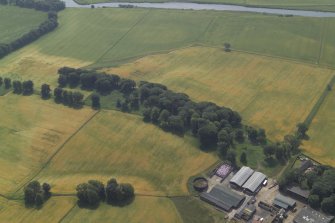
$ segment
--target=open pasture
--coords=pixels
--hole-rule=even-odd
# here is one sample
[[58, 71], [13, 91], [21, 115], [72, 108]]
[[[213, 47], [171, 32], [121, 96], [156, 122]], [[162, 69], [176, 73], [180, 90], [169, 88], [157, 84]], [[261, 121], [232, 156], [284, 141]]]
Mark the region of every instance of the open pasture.
[[141, 117], [136, 115], [127, 114], [115, 111], [101, 111], [98, 115], [93, 118], [79, 133], [75, 135], [53, 159], [37, 178], [43, 181], [50, 182], [55, 192], [74, 192], [77, 185], [91, 179], [97, 179], [105, 182], [112, 177], [116, 177], [121, 182], [129, 182], [134, 185], [137, 193], [148, 194], [164, 194], [177, 195], [188, 194], [186, 185], [188, 178], [202, 171], [214, 163], [217, 160], [214, 154], [205, 153], [199, 150], [195, 139], [189, 136], [182, 138], [163, 131], [154, 125], [144, 123]]
[[103, 204], [96, 210], [81, 209], [77, 207], [72, 210], [63, 220], [64, 223], [71, 222], [79, 222], [83, 223], [96, 222], [119, 222], [140, 223], [144, 222], [151, 223], [161, 222], [162, 223], [181, 223], [183, 222], [180, 217], [178, 212], [171, 200], [167, 198], [145, 197], [136, 197], [134, 201], [131, 205], [120, 208], [121, 207], [113, 207], [109, 205]]
[[176, 91], [186, 93], [196, 101], [212, 101], [220, 105], [230, 107], [241, 113], [244, 120], [249, 124], [266, 129], [270, 139], [280, 140], [284, 135], [292, 132], [295, 128], [296, 124], [304, 120], [315, 103], [318, 99], [334, 71], [303, 64], [237, 52], [226, 53], [219, 49], [200, 47], [193, 47], [164, 54], [145, 57], [134, 62], [118, 67], [104, 70], [111, 73], [116, 73], [129, 78], [161, 83]]
[[36, 96], [17, 96], [9, 93], [9, 95], [0, 97], [0, 105], [2, 109], [0, 111], [1, 120], [0, 127], [0, 138], [1, 142], [0, 151], [0, 190], [2, 194], [10, 194], [23, 185], [42, 167], [52, 154], [56, 152], [63, 142], [81, 126], [94, 112], [90, 109], [75, 110], [61, 105], [54, 104], [54, 101], [44, 101]]
[[46, 13], [39, 12], [31, 9], [27, 9], [11, 6], [4, 6], [0, 4], [0, 43], [8, 43], [20, 37], [24, 34], [28, 32], [32, 29], [38, 27], [40, 23], [44, 21], [47, 17]]
[[308, 134], [311, 138], [309, 140], [304, 142], [303, 148], [306, 153], [321, 163], [330, 165], [335, 166], [335, 149], [334, 151], [335, 143], [334, 133], [335, 125], [335, 93], [334, 88], [326, 98], [317, 114], [314, 118], [309, 128]]
[[21, 76], [25, 79], [31, 78], [39, 84], [46, 82], [56, 85], [56, 70], [63, 66], [81, 67], [85, 66], [96, 67], [103, 67], [117, 65], [148, 55], [166, 52], [197, 44], [212, 46], [222, 49], [224, 43], [229, 42], [234, 49], [282, 57], [314, 64], [318, 62], [330, 66], [334, 66], [332, 49], [334, 36], [331, 28], [335, 21], [334, 19], [309, 18], [297, 17], [285, 17], [248, 13], [239, 13], [206, 11], [143, 9], [115, 9], [107, 8], [87, 9], [69, 8], [59, 13], [59, 26], [56, 30], [24, 48], [13, 53], [0, 61], [0, 73], [15, 77]]

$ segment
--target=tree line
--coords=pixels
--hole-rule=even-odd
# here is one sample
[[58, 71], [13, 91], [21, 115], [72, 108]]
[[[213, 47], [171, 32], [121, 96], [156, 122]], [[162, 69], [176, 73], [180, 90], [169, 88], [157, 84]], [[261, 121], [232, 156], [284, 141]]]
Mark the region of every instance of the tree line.
[[308, 171], [304, 171], [297, 168], [292, 169], [286, 172], [279, 181], [280, 189], [285, 190], [286, 187], [291, 186], [298, 186], [303, 189], [310, 190], [310, 194], [308, 200], [309, 205], [313, 208], [317, 209], [319, 208], [326, 213], [333, 215], [335, 214], [335, 168], [328, 166], [321, 165], [319, 166], [314, 166], [312, 170]]
[[302, 140], [304, 140], [308, 139], [308, 135], [307, 134], [308, 128], [305, 123], [300, 123], [297, 125], [297, 129], [295, 133], [293, 134], [286, 135], [282, 141], [273, 143], [270, 143], [263, 146], [263, 152], [265, 156], [265, 161], [269, 164], [270, 164], [276, 160], [283, 164], [287, 162], [290, 158], [292, 155], [297, 154], [300, 152], [300, 145], [302, 144]]
[[108, 204], [118, 206], [122, 206], [130, 204], [134, 198], [135, 194], [134, 193], [134, 189], [132, 185], [128, 183], [118, 183], [116, 179], [112, 178], [107, 182], [106, 187], [102, 182], [95, 180], [90, 180], [86, 183], [79, 184], [76, 188], [78, 201], [78, 206], [88, 208], [97, 208], [101, 202], [105, 202]]
[[[84, 102], [83, 103], [84, 96], [81, 92], [77, 91], [72, 91], [57, 87], [58, 88], [55, 88], [53, 92], [54, 96], [54, 99], [56, 103], [61, 103], [67, 106], [75, 108], [79, 108], [83, 106]], [[30, 95], [34, 93], [34, 85], [33, 81], [29, 80], [27, 81], [23, 81], [15, 80], [13, 81], [9, 78], [4, 78], [0, 77], [0, 87], [4, 84], [5, 89], [9, 89], [12, 88], [14, 94]], [[50, 85], [46, 84], [42, 84], [41, 87], [40, 94], [42, 99], [48, 99], [52, 97]]]
[[57, 12], [65, 8], [65, 3], [61, 1], [57, 0], [45, 0], [41, 1], [25, 0], [20, 0], [12, 1], [8, 2], [7, 0], [0, 0], [1, 4], [12, 4], [16, 5], [20, 7], [29, 8], [34, 8], [34, 9], [48, 12], [48, 16], [47, 20], [41, 23], [38, 27], [33, 29], [27, 33], [9, 43], [0, 43], [0, 59], [6, 56], [12, 52], [29, 44], [34, 41], [38, 39], [42, 36], [52, 31], [58, 27], [58, 17]]
[[57, 12], [62, 10], [65, 9], [65, 4], [63, 1], [57, 0], [37, 0], [39, 1], [31, 0], [0, 0], [0, 4], [5, 5], [15, 5], [24, 8], [29, 8], [34, 9], [40, 11], [48, 12], [51, 11], [55, 11]]
[[121, 77], [115, 74], [107, 74], [89, 70], [78, 69], [67, 67], [59, 68], [59, 76], [58, 81], [59, 87], [79, 87], [84, 90], [95, 91], [91, 96], [93, 108], [100, 108], [100, 95], [106, 95], [114, 91], [122, 92], [123, 100], [118, 99], [115, 106], [122, 111], [127, 112], [141, 110], [144, 122], [150, 122], [158, 126], [164, 130], [181, 136], [188, 132], [199, 139], [202, 149], [206, 150], [213, 149], [217, 149], [220, 154], [225, 157], [233, 163], [236, 163], [234, 147], [235, 143], [242, 143], [247, 139], [256, 144], [267, 144], [266, 134], [264, 129], [257, 129], [247, 126], [242, 126], [242, 119], [239, 113], [229, 108], [219, 106], [211, 102], [195, 102], [190, 99], [188, 95], [171, 91], [165, 85], [141, 81], [138, 86], [135, 81]]

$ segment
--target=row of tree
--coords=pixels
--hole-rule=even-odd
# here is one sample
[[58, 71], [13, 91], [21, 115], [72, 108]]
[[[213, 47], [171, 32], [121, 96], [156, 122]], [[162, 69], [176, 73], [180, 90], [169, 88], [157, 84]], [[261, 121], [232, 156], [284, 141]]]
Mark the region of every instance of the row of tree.
[[[225, 107], [221, 107], [211, 102], [203, 102], [197, 103], [191, 100], [186, 94], [170, 91], [166, 86], [142, 81], [138, 85], [132, 80], [122, 78], [114, 74], [110, 75], [93, 71], [64, 67], [58, 70], [59, 76], [58, 81], [59, 87], [80, 87], [85, 90], [94, 90], [98, 93], [93, 93], [91, 97], [92, 103], [92, 107], [96, 109], [100, 107], [100, 98], [99, 94], [104, 95], [116, 91], [123, 93], [123, 99], [118, 99], [115, 106], [123, 112], [129, 112], [141, 108], [143, 116], [144, 122], [151, 122], [165, 130], [178, 135], [183, 135], [187, 132], [190, 132], [199, 139], [202, 148], [206, 150], [211, 149], [217, 149], [220, 155], [224, 158], [228, 160], [234, 165], [236, 165], [236, 160], [235, 143], [242, 143], [248, 139], [252, 144], [261, 145], [267, 144], [266, 134], [264, 129], [258, 129], [248, 126], [243, 126], [241, 116], [237, 112]], [[247, 163], [246, 153], [240, 156], [241, 162]]]
[[[124, 101], [117, 101], [117, 107], [124, 111], [137, 110], [141, 105], [143, 108], [143, 113], [144, 121], [153, 123], [159, 126], [166, 131], [181, 135], [190, 130], [194, 135], [198, 137], [203, 148], [216, 147], [219, 142], [221, 143], [228, 138], [223, 135], [232, 135], [236, 133], [240, 141], [244, 134], [242, 130], [238, 131], [242, 127], [240, 114], [228, 108], [218, 106], [210, 102], [203, 102], [197, 103], [191, 100], [186, 94], [178, 93], [168, 90], [166, 86], [147, 82], [141, 82], [137, 87], [135, 81], [129, 79], [121, 78], [116, 74], [109, 75], [92, 71], [65, 67], [58, 70], [59, 75], [58, 82], [60, 87], [80, 87], [86, 90], [95, 90], [99, 93], [104, 95], [116, 90], [124, 94]], [[255, 143], [260, 141], [265, 142], [266, 138], [264, 130], [256, 131], [256, 136]], [[99, 97], [96, 94], [93, 98], [100, 105]], [[230, 146], [231, 142], [224, 142]]]
[[314, 166], [313, 170], [304, 172], [304, 171], [297, 168], [292, 169], [285, 173], [283, 177], [279, 181], [279, 185], [282, 190], [289, 186], [293, 185], [297, 185], [304, 189], [311, 191], [308, 201], [311, 207], [316, 209], [320, 208], [326, 213], [334, 215], [335, 213], [335, 169], [332, 167], [320, 165], [321, 166]]
[[0, 77], [0, 87], [4, 84], [5, 89], [7, 89], [11, 88], [12, 85], [11, 80], [10, 78], [4, 78]]
[[56, 103], [62, 103], [65, 105], [75, 108], [79, 108], [83, 106], [84, 102], [83, 103], [84, 96], [81, 92], [75, 91], [74, 92], [70, 91], [58, 87], [54, 89], [54, 99]]
[[136, 82], [130, 79], [121, 78], [117, 75], [112, 74], [110, 75], [93, 71], [72, 68], [64, 67], [58, 70], [59, 75], [58, 81], [59, 87], [64, 87], [68, 86], [74, 88], [79, 86], [85, 90], [95, 90], [103, 95], [108, 94], [114, 90], [117, 90], [127, 95], [131, 93], [135, 90], [136, 86]]
[[25, 203], [27, 207], [32, 207], [41, 208], [43, 204], [46, 200], [50, 198], [51, 194], [50, 190], [51, 188], [49, 184], [44, 182], [42, 186], [38, 181], [31, 181], [24, 189], [24, 197]]
[[30, 80], [21, 82], [22, 81], [17, 81], [13, 81], [13, 92], [16, 94], [31, 95], [33, 93], [34, 89], [34, 83]]
[[90, 180], [86, 183], [79, 184], [76, 189], [77, 193], [78, 200], [78, 204], [80, 207], [93, 208], [97, 208], [101, 202], [105, 202], [112, 205], [123, 206], [129, 204], [133, 199], [135, 195], [134, 193], [134, 189], [132, 185], [127, 183], [119, 183], [113, 178], [107, 182], [106, 188], [102, 182], [95, 180]]

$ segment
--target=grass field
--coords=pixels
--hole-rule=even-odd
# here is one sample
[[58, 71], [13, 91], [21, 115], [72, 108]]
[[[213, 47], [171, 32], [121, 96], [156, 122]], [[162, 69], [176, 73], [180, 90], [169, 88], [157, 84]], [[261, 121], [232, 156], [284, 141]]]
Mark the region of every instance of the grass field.
[[147, 55], [174, 50], [196, 44], [200, 44], [222, 48], [225, 42], [230, 42], [234, 49], [288, 58], [315, 64], [319, 62], [324, 65], [335, 66], [333, 60], [334, 38], [335, 34], [330, 27], [335, 23], [335, 19], [269, 16], [260, 14], [205, 11], [130, 9], [75, 9], [71, 8], [61, 12], [59, 16], [60, 25], [56, 30], [24, 48], [13, 53], [0, 61], [0, 73], [13, 77], [32, 78], [38, 85], [47, 82], [55, 86], [57, 69], [65, 65], [76, 67], [88, 66], [95, 67], [118, 65]]
[[56, 197], [50, 199], [44, 204], [42, 208], [38, 210], [34, 209], [29, 209], [25, 207], [22, 201], [10, 201], [0, 198], [0, 208], [1, 222], [23, 222], [27, 223], [46, 222], [58, 222], [75, 204], [76, 198], [72, 197]]
[[161, 222], [162, 223], [181, 223], [183, 222], [180, 217], [179, 214], [171, 201], [167, 198], [145, 197], [137, 197], [132, 204], [128, 206], [120, 208], [118, 207], [113, 207], [109, 205], [103, 204], [96, 210], [81, 209], [77, 207], [70, 212], [64, 219], [62, 222], [66, 223], [69, 222], [80, 222], [84, 223], [95, 222], [119, 222], [140, 223], [144, 222], [151, 223]]
[[28, 32], [32, 29], [38, 27], [40, 23], [46, 19], [46, 14], [41, 12], [36, 11], [31, 9], [27, 9], [11, 6], [4, 6], [0, 5], [0, 43], [8, 43], [20, 37], [24, 34]]
[[52, 101], [43, 101], [37, 96], [18, 96], [11, 94], [6, 96], [0, 97], [0, 105], [2, 108], [0, 111], [1, 120], [0, 127], [0, 138], [1, 142], [0, 159], [0, 194], [8, 194], [15, 191], [19, 187], [23, 185], [33, 174], [41, 168], [48, 159], [69, 136], [87, 119], [94, 113], [90, 109], [74, 110], [61, 105], [57, 105]]
[[200, 47], [194, 47], [165, 54], [149, 56], [119, 67], [106, 70], [111, 73], [116, 73], [137, 80], [146, 80], [165, 84], [173, 90], [187, 93], [194, 99], [198, 101], [207, 100], [215, 102], [221, 105], [230, 107], [240, 112], [244, 120], [249, 124], [260, 127], [265, 128], [271, 139], [278, 139], [294, 130], [296, 124], [305, 118], [319, 97], [334, 71], [327, 69], [322, 69], [312, 66], [259, 56], [236, 52], [226, 53], [219, 49]]
[[310, 140], [304, 143], [304, 152], [311, 156], [318, 161], [322, 163], [330, 165], [335, 166], [335, 149], [334, 151], [335, 143], [334, 135], [335, 123], [335, 92], [333, 89], [323, 103], [320, 109], [317, 114], [314, 118], [311, 124], [308, 133], [309, 137], [310, 135]]
[[315, 10], [331, 11], [335, 11], [335, 3], [331, 0], [145, 0], [147, 1], [141, 0], [74, 0], [79, 4], [89, 4], [109, 2], [152, 2], [156, 3], [167, 2], [185, 2], [206, 3], [229, 4], [233, 4], [247, 6], [263, 7], [282, 8], [296, 9]]
[[190, 137], [181, 138], [165, 132], [151, 124], [147, 124], [142, 121], [141, 117], [114, 111], [101, 111], [98, 115], [87, 124], [77, 135], [72, 138], [50, 163], [38, 177], [42, 181], [47, 181], [51, 183], [55, 192], [73, 192], [77, 184], [84, 182], [90, 179], [98, 179], [105, 182], [112, 177], [117, 177], [120, 181], [132, 183], [136, 189], [137, 193], [152, 194], [170, 194], [175, 195], [188, 194], [186, 184], [189, 177], [202, 171], [215, 162], [217, 158], [212, 154], [208, 154], [200, 151], [194, 139]]

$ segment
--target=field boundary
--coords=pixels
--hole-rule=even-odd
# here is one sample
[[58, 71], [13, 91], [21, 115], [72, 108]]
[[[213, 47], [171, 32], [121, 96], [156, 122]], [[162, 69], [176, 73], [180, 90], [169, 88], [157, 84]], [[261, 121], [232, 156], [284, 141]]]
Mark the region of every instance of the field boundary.
[[88, 119], [74, 132], [59, 146], [56, 150], [48, 159], [36, 173], [31, 177], [27, 180], [14, 191], [13, 194], [15, 194], [20, 190], [32, 180], [40, 174], [48, 165], [51, 161], [65, 146], [74, 136], [78, 134], [80, 130], [82, 130], [97, 114], [101, 111], [97, 111]]
[[73, 210], [76, 208], [77, 204], [76, 202], [65, 214], [65, 215], [61, 217], [58, 221], [58, 223], [62, 222], [72, 211]]
[[[98, 61], [98, 60], [91, 64], [83, 67], [82, 68], [97, 70], [105, 68], [117, 67], [118, 66], [133, 62], [142, 58], [155, 55], [172, 53], [173, 52], [194, 47], [204, 47], [216, 49], [222, 49], [223, 51], [223, 46], [217, 45], [208, 45], [199, 41], [196, 41], [186, 46], [168, 49], [168, 50], [155, 51], [146, 53], [142, 55], [134, 56], [126, 58], [110, 61]], [[242, 50], [234, 48], [231, 48], [231, 50], [236, 52], [259, 56], [265, 57], [273, 59], [277, 59], [298, 64], [307, 65], [314, 67], [329, 69], [335, 70], [335, 66], [328, 65], [323, 63], [319, 64], [312, 60], [307, 60], [297, 59], [289, 57], [286, 57], [251, 51]]]
[[308, 115], [304, 121], [304, 123], [308, 126], [310, 126], [312, 122], [312, 121], [318, 112], [325, 99], [329, 94], [331, 90], [329, 88], [330, 85], [331, 89], [334, 85], [335, 83], [335, 75], [333, 75], [331, 79], [326, 86], [323, 92], [320, 97], [315, 104]]

